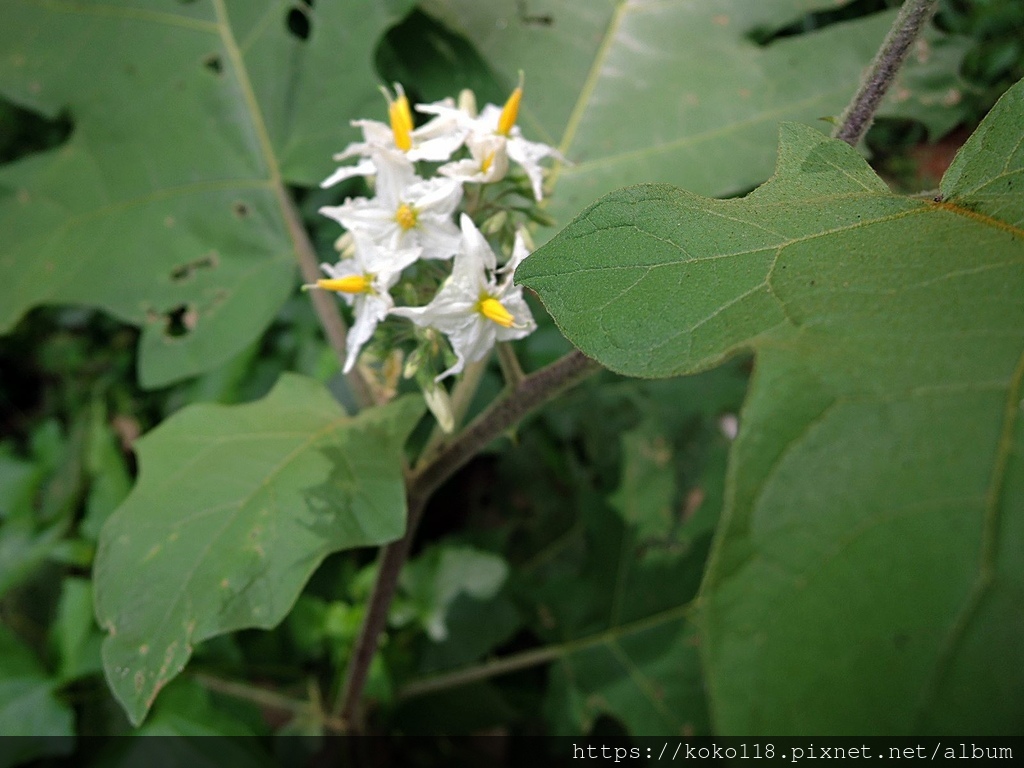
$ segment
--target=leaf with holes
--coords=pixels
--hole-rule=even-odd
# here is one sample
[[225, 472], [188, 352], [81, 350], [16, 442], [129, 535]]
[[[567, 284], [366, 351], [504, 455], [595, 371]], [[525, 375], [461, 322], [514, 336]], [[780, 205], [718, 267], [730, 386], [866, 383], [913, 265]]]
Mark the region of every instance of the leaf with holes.
[[158, 386], [213, 368], [246, 347], [262, 332], [293, 287], [298, 224], [285, 184], [312, 184], [334, 169], [331, 154], [349, 141], [347, 120], [382, 109], [372, 68], [374, 43], [393, 17], [372, 0], [321, 3], [315, 11], [293, 0], [123, 0], [45, 3], [9, 0], [0, 29], [0, 95], [52, 118], [67, 115], [75, 126], [68, 142], [56, 150], [23, 158], [0, 169], [0, 227], [6, 234], [0, 250], [0, 331], [8, 330], [32, 305], [74, 302], [98, 307], [141, 328], [139, 376], [146, 386]]
[[[712, 196], [735, 195], [771, 175], [775, 137], [781, 121], [811, 122], [841, 112], [892, 22], [892, 13], [881, 13], [797, 35], [792, 29], [807, 13], [836, 9], [837, 0], [591, 0], [494, 0], [427, 0], [425, 9], [471, 39], [495, 72], [514, 83], [519, 69], [526, 71], [526, 93], [520, 115], [525, 134], [557, 146], [573, 164], [560, 168], [548, 211], [562, 223], [599, 196], [627, 184], [662, 181]], [[959, 116], [951, 94], [960, 83], [955, 68], [939, 72], [935, 63], [955, 64], [966, 50], [962, 39], [943, 38], [914, 55], [900, 80], [899, 103], [887, 107], [893, 113], [922, 117], [939, 131], [948, 125], [947, 111]]]
[[95, 570], [97, 618], [108, 634], [103, 646], [103, 659], [110, 686], [134, 723], [141, 722], [161, 687], [181, 671], [198, 641], [245, 627], [273, 627], [287, 614], [313, 570], [329, 552], [386, 543], [403, 535], [406, 511], [402, 470], [402, 445], [424, 409], [421, 399], [409, 397], [349, 418], [319, 383], [288, 373], [264, 400], [240, 406], [197, 405], [180, 411], [137, 443], [142, 476], [126, 501], [111, 516], [102, 530]]
[[756, 369], [731, 457], [726, 511], [701, 594], [702, 645], [715, 719], [722, 733], [785, 733], [1004, 732], [1017, 729], [1024, 700], [1024, 467], [1024, 186], [1024, 81], [1007, 93], [958, 155], [942, 182], [942, 201], [895, 196], [851, 148], [800, 125], [783, 128], [776, 177], [742, 200], [715, 201], [662, 185], [627, 188], [600, 200], [518, 269], [517, 276], [539, 294], [571, 341], [617, 371], [640, 376], [663, 376], [703, 369], [740, 349], [756, 350]]

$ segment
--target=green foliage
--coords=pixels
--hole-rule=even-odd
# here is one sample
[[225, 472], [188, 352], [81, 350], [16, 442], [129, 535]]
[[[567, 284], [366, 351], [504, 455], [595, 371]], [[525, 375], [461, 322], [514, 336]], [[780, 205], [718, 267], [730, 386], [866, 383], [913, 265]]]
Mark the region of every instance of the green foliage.
[[1007, 93], [960, 153], [942, 182], [942, 202], [894, 196], [851, 148], [797, 125], [783, 128], [776, 176], [743, 200], [714, 201], [659, 184], [625, 189], [598, 201], [522, 267], [517, 277], [537, 290], [571, 341], [615, 370], [645, 377], [699, 370], [742, 348], [757, 350], [757, 368], [733, 456], [726, 513], [701, 594], [702, 644], [716, 726], [723, 733], [879, 733], [957, 730], [996, 733], [1013, 729], [1023, 690], [1024, 623], [1008, 608], [1024, 591], [1021, 539], [1022, 335], [1024, 324], [1024, 165], [1018, 128], [1024, 117], [1023, 82]]
[[140, 479], [124, 504], [113, 514], [103, 529], [96, 564], [97, 617], [108, 634], [102, 653], [109, 682], [135, 724], [140, 722], [161, 688], [183, 668], [196, 643], [215, 635], [251, 626], [273, 627], [287, 614], [310, 575], [329, 552], [384, 543], [399, 537], [404, 530], [405, 502], [401, 471], [402, 445], [424, 408], [414, 397], [349, 418], [318, 383], [296, 376], [285, 376], [264, 400], [240, 407], [191, 406], [139, 441]]
[[0, 254], [0, 329], [8, 330], [28, 308], [40, 303], [87, 303], [142, 328], [138, 373], [145, 386], [160, 386], [221, 365], [258, 338], [293, 288], [297, 224], [285, 184], [314, 184], [331, 170], [330, 156], [340, 146], [336, 129], [378, 105], [370, 55], [380, 33], [407, 2], [387, 11], [371, 0], [323, 4], [306, 40], [290, 33], [286, 23], [293, 4], [282, 0], [219, 0], [185, 4], [171, 0], [51, 5], [15, 0], [6, 4], [0, 36], [0, 95], [51, 117], [68, 110], [75, 128], [61, 148], [30, 156], [0, 169], [0, 227], [8, 234]]
[[[543, 141], [556, 145], [572, 164], [559, 169], [556, 193], [548, 210], [561, 223], [600, 196], [626, 184], [665, 181], [710, 196], [734, 195], [762, 181], [772, 172], [770, 147], [781, 121], [813, 122], [842, 111], [893, 18], [888, 12], [772, 40], [767, 46], [758, 42], [810, 12], [836, 6], [832, 0], [686, 0], [670, 3], [634, 3], [613, 0], [585, 3], [563, 0], [544, 3], [544, 13], [523, 17], [523, 4], [508, 0], [483, 4], [472, 0], [428, 0], [424, 8], [473, 41], [493, 71], [512, 84], [519, 69], [525, 70], [527, 95], [522, 112], [523, 127]], [[931, 121], [935, 132], [943, 132], [958, 120], [940, 100], [960, 81], [950, 69], [964, 53], [964, 41], [944, 37], [933, 55], [913, 60], [903, 74], [897, 102], [886, 108], [892, 113]]]
[[[0, 732], [6, 736], [74, 736], [74, 722], [72, 713], [66, 704], [56, 697], [57, 682], [49, 676], [33, 653], [4, 627], [0, 626], [0, 714]], [[39, 739], [7, 739], [8, 743], [0, 751], [0, 764], [8, 766], [42, 755], [69, 751], [71, 744], [66, 741]]]
[[[351, 406], [307, 296], [294, 291], [294, 258], [307, 239], [332, 258], [337, 230], [315, 212], [357, 187], [312, 190], [357, 131], [348, 120], [386, 116], [376, 79], [402, 82], [415, 100], [434, 100], [471, 86], [480, 102], [501, 102], [524, 69], [523, 134], [559, 146], [571, 162], [549, 178], [545, 223], [565, 224], [582, 206], [627, 183], [670, 182], [618, 191], [596, 204], [520, 268], [571, 340], [612, 368], [639, 379], [602, 372], [492, 444], [430, 499], [363, 696], [371, 730], [388, 733], [604, 734], [999, 732], [1019, 730], [1022, 699], [1021, 400], [1022, 85], [1003, 101], [945, 176], [941, 201], [892, 195], [853, 150], [823, 138], [887, 29], [896, 0], [679, 0], [649, 3], [620, 0], [320, 0], [7, 0], [0, 32], [0, 330], [0, 459], [0, 735], [176, 735], [176, 740], [123, 739], [88, 764], [153, 762], [152, 743], [168, 745], [162, 761], [203, 765], [272, 765], [251, 735], [321, 734], [342, 727], [332, 709], [378, 574], [370, 549], [400, 536], [405, 526], [404, 462], [429, 438], [416, 397], [349, 417], [316, 379]], [[980, 117], [1022, 70], [1019, 0], [944, 0], [936, 25], [916, 47], [880, 114], [897, 117], [868, 144], [892, 152], [895, 133], [935, 139], [956, 123]], [[541, 327], [518, 352], [530, 372], [570, 347], [538, 308]], [[71, 748], [73, 742], [38, 739], [0, 750], [0, 767]], [[493, 365], [472, 398], [470, 417], [502, 392], [502, 377]], [[787, 119], [776, 177], [741, 201], [705, 199], [742, 193], [770, 175], [779, 122]]]

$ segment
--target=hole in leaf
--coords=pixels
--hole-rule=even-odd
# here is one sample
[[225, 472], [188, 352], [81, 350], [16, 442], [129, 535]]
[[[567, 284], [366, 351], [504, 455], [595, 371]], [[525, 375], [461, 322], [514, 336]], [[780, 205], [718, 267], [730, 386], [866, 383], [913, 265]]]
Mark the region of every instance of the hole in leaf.
[[67, 141], [74, 129], [74, 124], [67, 112], [62, 112], [54, 118], [48, 118], [36, 112], [22, 108], [0, 97], [0, 164], [10, 162], [35, 153], [45, 151], [59, 146]]
[[219, 54], [215, 53], [210, 53], [202, 59], [202, 65], [209, 71], [217, 75], [223, 74], [223, 63]]
[[202, 257], [186, 263], [175, 268], [171, 273], [171, 280], [176, 283], [180, 283], [185, 282], [194, 277], [199, 270], [218, 267], [219, 260], [216, 251], [211, 251], [210, 253]]
[[843, 6], [830, 10], [809, 13], [789, 24], [780, 28], [760, 27], [750, 30], [746, 36], [758, 46], [766, 47], [784, 38], [797, 36], [817, 31], [836, 24], [871, 15], [900, 5], [903, 0], [855, 0]]
[[232, 212], [240, 219], [249, 216], [250, 210], [247, 204], [241, 201], [235, 201], [232, 205]]
[[531, 26], [544, 26], [542, 27], [552, 26], [554, 22], [554, 17], [550, 14], [534, 14], [529, 12], [527, 0], [517, 0], [517, 13], [520, 23]]
[[312, 17], [310, 13], [312, 2], [299, 2], [292, 6], [286, 16], [286, 27], [290, 34], [302, 40], [307, 40], [311, 32]]
[[198, 313], [196, 309], [188, 305], [180, 305], [165, 314], [166, 322], [164, 332], [167, 337], [172, 338], [179, 338], [184, 336], [191, 332], [196, 326], [198, 322]]

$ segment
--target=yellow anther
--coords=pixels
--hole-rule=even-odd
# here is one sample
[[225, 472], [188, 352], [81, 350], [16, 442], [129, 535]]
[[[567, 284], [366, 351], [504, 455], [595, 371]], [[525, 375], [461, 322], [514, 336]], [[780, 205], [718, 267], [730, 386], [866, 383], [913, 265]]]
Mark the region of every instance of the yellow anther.
[[495, 156], [495, 152], [493, 151], [486, 154], [482, 161], [480, 165], [481, 173], [486, 174], [490, 169], [493, 163]]
[[505, 328], [509, 328], [513, 327], [515, 322], [513, 315], [496, 299], [489, 296], [480, 300], [478, 304], [478, 311], [486, 318]]
[[316, 287], [343, 293], [352, 294], [368, 293], [372, 292], [371, 279], [365, 275], [352, 275], [341, 278], [329, 278], [319, 279], [316, 284]]
[[388, 99], [390, 122], [397, 148], [403, 151], [408, 151], [412, 146], [411, 133], [414, 127], [410, 106], [401, 84], [395, 83], [396, 97], [392, 100], [385, 90]]
[[400, 225], [403, 230], [407, 231], [417, 226], [418, 213], [414, 208], [403, 202], [396, 211], [395, 218], [396, 222]]
[[507, 136], [515, 125], [523, 92], [523, 83], [524, 77], [521, 71], [520, 76], [519, 84], [510, 95], [503, 108], [498, 121], [497, 133]]

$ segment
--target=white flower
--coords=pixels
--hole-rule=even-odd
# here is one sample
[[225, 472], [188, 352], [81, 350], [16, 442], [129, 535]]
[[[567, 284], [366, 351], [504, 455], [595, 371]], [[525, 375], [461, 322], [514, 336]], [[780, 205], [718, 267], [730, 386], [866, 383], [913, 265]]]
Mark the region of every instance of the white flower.
[[420, 248], [413, 248], [395, 251], [386, 251], [361, 233], [353, 232], [355, 248], [353, 257], [332, 265], [324, 263], [320, 267], [330, 276], [304, 288], [317, 288], [335, 291], [353, 308], [355, 320], [347, 335], [345, 373], [351, 370], [363, 345], [371, 338], [379, 322], [384, 319], [394, 304], [389, 290], [398, 280], [403, 269], [413, 263], [420, 255]]
[[390, 313], [406, 317], [422, 327], [433, 327], [447, 335], [458, 361], [435, 380], [462, 372], [467, 363], [478, 361], [487, 355], [496, 342], [523, 338], [537, 328], [519, 287], [513, 286], [511, 273], [500, 285], [495, 282], [496, 257], [484, 238], [468, 216], [461, 216], [462, 246], [454, 260], [452, 273], [433, 300], [424, 307], [401, 307], [392, 309]]
[[[419, 128], [415, 128], [408, 100], [401, 85], [396, 83], [394, 99], [386, 89], [382, 90], [388, 102], [390, 125], [374, 120], [354, 120], [351, 125], [361, 128], [364, 141], [351, 143], [345, 150], [334, 155], [334, 160], [343, 160], [357, 156], [365, 158], [355, 165], [341, 167], [321, 183], [321, 187], [329, 187], [346, 178], [373, 175], [378, 170], [372, 158], [381, 150], [402, 153], [411, 162], [422, 160], [434, 162], [445, 162], [463, 144], [467, 131], [459, 122], [446, 115], [440, 115]], [[442, 109], [446, 107], [454, 108], [454, 103], [450, 98], [427, 106]]]
[[448, 259], [459, 249], [460, 233], [451, 218], [461, 199], [462, 187], [457, 181], [439, 178], [424, 180], [415, 175], [411, 162], [398, 153], [381, 150], [375, 156], [378, 169], [375, 199], [353, 198], [338, 206], [323, 206], [319, 212], [334, 219], [350, 230], [364, 233], [384, 248], [395, 250], [417, 247], [423, 248], [421, 257], [427, 259]]
[[492, 183], [504, 178], [508, 170], [507, 140], [503, 136], [473, 134], [465, 141], [471, 155], [469, 158], [445, 164], [438, 169], [438, 173], [464, 183]]
[[[417, 106], [417, 110], [437, 115], [439, 119], [446, 119], [451, 122], [457, 122], [469, 135], [465, 140], [472, 152], [473, 143], [488, 139], [497, 139], [503, 146], [507, 158], [518, 164], [528, 175], [536, 200], [542, 200], [543, 169], [538, 162], [547, 157], [552, 157], [562, 162], [566, 162], [564, 157], [553, 147], [524, 139], [516, 122], [523, 93], [522, 75], [519, 83], [502, 108], [488, 103], [477, 116], [471, 115], [468, 110], [441, 104]], [[457, 174], [463, 168], [457, 163], [449, 163], [438, 172], [460, 178]]]

